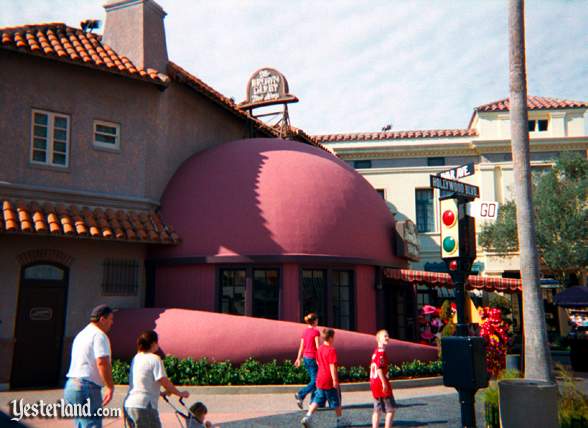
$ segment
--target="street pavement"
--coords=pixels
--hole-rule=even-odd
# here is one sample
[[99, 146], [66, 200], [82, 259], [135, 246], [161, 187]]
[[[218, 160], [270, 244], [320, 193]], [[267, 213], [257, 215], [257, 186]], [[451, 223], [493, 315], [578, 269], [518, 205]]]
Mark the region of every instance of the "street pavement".
[[[234, 394], [202, 393], [202, 389], [195, 387], [186, 387], [192, 394], [185, 402], [203, 401], [209, 409], [208, 419], [216, 425], [231, 428], [260, 427], [300, 427], [300, 420], [306, 413], [298, 409], [292, 393], [246, 393]], [[395, 390], [395, 396], [399, 405], [393, 426], [402, 427], [422, 427], [433, 428], [460, 427], [460, 410], [457, 395], [454, 389], [438, 386], [421, 387]], [[343, 392], [343, 414], [349, 419], [351, 427], [371, 427], [372, 402], [371, 393], [367, 391]], [[8, 391], [0, 392], [0, 410], [8, 414], [10, 400], [23, 398], [24, 402], [32, 403], [41, 399], [47, 402], [55, 402], [61, 398], [63, 391], [59, 389], [47, 390]], [[181, 427], [174, 410], [161, 399], [159, 405], [160, 416], [164, 427]], [[73, 427], [72, 421], [61, 419], [37, 419], [22, 420], [30, 427]], [[336, 419], [333, 410], [320, 410], [313, 417], [313, 427], [321, 428], [334, 427]], [[108, 407], [121, 409], [127, 387], [117, 387], [113, 401]], [[104, 427], [112, 428], [124, 426], [122, 418], [104, 419]], [[483, 428], [483, 407], [479, 397], [476, 405], [478, 426]], [[588, 393], [588, 380], [585, 376], [579, 383], [580, 389]], [[178, 400], [171, 400], [176, 405]]]

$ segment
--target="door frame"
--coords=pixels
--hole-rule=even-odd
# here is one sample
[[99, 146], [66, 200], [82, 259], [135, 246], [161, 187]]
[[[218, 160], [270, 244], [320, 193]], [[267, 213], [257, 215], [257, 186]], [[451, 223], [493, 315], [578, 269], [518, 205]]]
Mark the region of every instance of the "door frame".
[[[67, 317], [69, 282], [69, 267], [61, 263], [49, 260], [36, 260], [36, 261], [21, 265], [20, 267], [18, 293], [17, 294], [17, 304], [15, 316], [14, 333], [13, 337], [15, 342], [14, 343], [10, 375], [10, 383], [11, 389], [14, 370], [14, 360], [17, 354], [18, 339], [17, 335], [18, 329], [18, 324], [22, 310], [21, 303], [22, 291], [24, 287], [29, 287], [35, 282], [45, 281], [43, 280], [25, 280], [24, 273], [26, 269], [38, 265], [50, 265], [59, 268], [64, 272], [64, 276], [61, 281], [55, 280], [45, 280], [52, 281], [57, 285], [59, 283], [64, 293], [63, 316], [63, 321], [61, 327], [61, 336], [58, 348], [60, 365], [58, 375], [58, 380], [55, 386], [59, 386], [59, 379], [63, 364], [63, 350], [65, 335], [65, 330]], [[32, 284], [27, 286], [27, 283]]]

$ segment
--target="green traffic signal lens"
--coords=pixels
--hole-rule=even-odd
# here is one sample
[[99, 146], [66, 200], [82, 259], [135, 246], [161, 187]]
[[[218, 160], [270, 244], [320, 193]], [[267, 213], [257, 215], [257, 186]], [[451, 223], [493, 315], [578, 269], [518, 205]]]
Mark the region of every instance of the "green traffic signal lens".
[[454, 239], [451, 237], [445, 237], [442, 244], [445, 252], [452, 252], [454, 251], [456, 247], [456, 243]]

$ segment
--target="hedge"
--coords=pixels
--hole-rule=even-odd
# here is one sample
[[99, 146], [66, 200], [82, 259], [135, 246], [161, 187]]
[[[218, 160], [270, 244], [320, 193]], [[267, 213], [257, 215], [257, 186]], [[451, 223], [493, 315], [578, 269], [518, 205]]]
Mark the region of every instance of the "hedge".
[[[304, 367], [296, 368], [290, 359], [280, 362], [274, 360], [268, 363], [262, 363], [252, 358], [248, 359], [239, 366], [233, 366], [230, 361], [210, 361], [205, 358], [194, 360], [190, 358], [180, 359], [174, 356], [166, 356], [163, 361], [169, 379], [176, 385], [235, 385], [304, 384], [310, 380]], [[442, 372], [441, 361], [425, 362], [415, 360], [411, 362], [404, 362], [399, 366], [393, 365], [389, 366], [389, 378], [408, 377], [418, 377], [438, 375]], [[352, 382], [367, 381], [369, 377], [368, 369], [362, 366], [338, 367], [339, 381], [344, 382]], [[113, 360], [113, 379], [116, 384], [128, 384], [129, 362], [118, 360]]]

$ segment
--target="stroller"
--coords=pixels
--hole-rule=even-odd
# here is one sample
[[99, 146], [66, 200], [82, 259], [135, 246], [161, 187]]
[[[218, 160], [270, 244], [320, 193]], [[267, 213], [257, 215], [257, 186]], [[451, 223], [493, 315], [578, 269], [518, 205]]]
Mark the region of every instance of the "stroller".
[[192, 414], [189, 409], [184, 402], [182, 397], [178, 401], [183, 409], [180, 408], [171, 403], [166, 395], [162, 395], [162, 397], [167, 404], [174, 409], [176, 417], [179, 423], [181, 428], [193, 428], [197, 427], [201, 425]]

